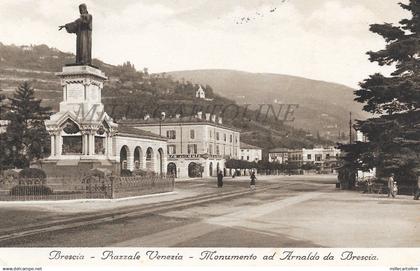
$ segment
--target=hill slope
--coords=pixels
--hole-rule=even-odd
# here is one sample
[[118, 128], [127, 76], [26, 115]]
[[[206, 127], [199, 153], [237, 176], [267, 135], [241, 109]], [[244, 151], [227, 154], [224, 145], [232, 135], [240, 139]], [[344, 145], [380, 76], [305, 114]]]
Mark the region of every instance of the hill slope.
[[177, 80], [185, 80], [204, 85], [207, 84], [212, 86], [214, 92], [224, 97], [234, 100], [240, 104], [253, 104], [255, 109], [260, 104], [272, 104], [280, 107], [280, 104], [298, 104], [299, 108], [295, 112], [296, 118], [294, 122], [290, 123], [294, 127], [312, 131], [314, 134], [318, 132], [325, 137], [336, 139], [340, 132], [348, 133], [349, 112], [352, 112], [355, 117], [361, 119], [368, 117], [366, 113], [362, 112], [362, 106], [353, 100], [354, 98], [353, 89], [343, 85], [286, 75], [262, 73], [253, 73], [231, 70], [191, 70], [189, 71], [179, 71], [169, 72], [168, 74]]
[[[102, 100], [105, 106], [105, 110], [116, 120], [124, 118], [142, 118], [146, 113], [159, 117], [161, 111], [166, 112], [168, 117], [179, 113], [188, 117], [196, 107], [211, 108], [217, 105], [231, 105], [234, 101], [214, 93], [211, 86], [203, 86], [210, 100], [196, 99], [195, 92], [199, 86], [186, 82], [178, 82], [164, 74], [149, 74], [147, 70], [137, 71], [134, 66], [128, 62], [117, 66], [107, 64], [96, 59], [92, 63], [105, 72], [109, 79], [105, 84], [102, 94]], [[62, 98], [62, 90], [59, 79], [54, 73], [60, 71], [63, 65], [74, 61], [74, 55], [43, 45], [33, 46], [26, 46], [4, 45], [0, 43], [0, 95], [11, 96], [18, 85], [25, 81], [30, 81], [35, 90], [35, 95], [42, 100], [43, 104], [51, 106], [54, 110], [58, 110], [58, 105]], [[293, 128], [271, 118], [258, 122], [247, 118], [235, 117], [234, 107], [229, 109], [223, 117], [224, 123], [242, 129], [241, 141], [267, 149], [278, 147], [287, 147], [292, 148], [309, 147], [334, 143], [317, 137], [309, 136], [307, 132], [302, 130]], [[182, 109], [182, 112], [176, 111]]]

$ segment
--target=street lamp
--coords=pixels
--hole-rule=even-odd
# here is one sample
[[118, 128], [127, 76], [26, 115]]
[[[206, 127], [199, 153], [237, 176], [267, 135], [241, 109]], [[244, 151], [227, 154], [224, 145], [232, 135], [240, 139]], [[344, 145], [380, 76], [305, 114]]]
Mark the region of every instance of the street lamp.
[[161, 124], [162, 122], [165, 118], [166, 114], [165, 112], [161, 112], [161, 115], [159, 119], [159, 134], [161, 137]]

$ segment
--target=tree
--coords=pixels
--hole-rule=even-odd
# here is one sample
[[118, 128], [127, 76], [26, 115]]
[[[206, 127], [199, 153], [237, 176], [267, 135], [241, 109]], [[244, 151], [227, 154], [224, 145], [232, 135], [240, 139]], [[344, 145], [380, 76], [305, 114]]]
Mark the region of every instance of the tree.
[[[3, 155], [0, 155], [0, 170], [2, 170], [7, 158], [6, 157], [4, 154], [6, 153], [6, 146], [7, 146], [6, 142], [6, 138], [5, 134], [0, 132], [0, 153]], [[4, 95], [0, 95], [0, 121], [4, 121], [6, 117], [6, 108], [4, 104], [5, 97]]]
[[9, 112], [6, 114], [6, 118], [9, 122], [5, 135], [6, 147], [6, 160], [7, 166], [14, 167], [28, 167], [31, 161], [44, 157], [49, 151], [49, 136], [44, 125], [44, 121], [49, 115], [50, 108], [41, 106], [41, 100], [35, 99], [34, 94], [34, 90], [28, 82], [23, 82], [18, 88], [10, 100], [11, 102], [8, 108]]
[[355, 92], [356, 96], [355, 100], [364, 104], [364, 110], [375, 115], [371, 118], [363, 121], [358, 121], [356, 126], [367, 136], [368, 142], [364, 144], [354, 144], [341, 147], [356, 162], [352, 163], [360, 168], [367, 168], [377, 167], [379, 173], [386, 175], [392, 172], [395, 173], [400, 182], [410, 182], [413, 178], [414, 168], [419, 167], [420, 157], [420, 66], [420, 0], [410, 0], [408, 4], [399, 3], [402, 8], [412, 13], [410, 18], [400, 20], [398, 27], [388, 23], [370, 25], [370, 31], [383, 37], [386, 43], [385, 48], [376, 52], [371, 51], [367, 53], [371, 62], [377, 62], [380, 66], [389, 65], [395, 65], [395, 70], [389, 77], [377, 72], [360, 83], [360, 89]]

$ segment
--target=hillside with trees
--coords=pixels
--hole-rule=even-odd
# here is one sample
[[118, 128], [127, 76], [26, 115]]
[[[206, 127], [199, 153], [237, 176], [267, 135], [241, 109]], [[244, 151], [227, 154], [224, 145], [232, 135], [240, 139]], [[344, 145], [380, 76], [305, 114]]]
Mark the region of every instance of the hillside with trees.
[[[329, 145], [334, 143], [302, 129], [297, 129], [287, 125], [283, 120], [284, 114], [279, 118], [266, 115], [270, 108], [265, 108], [261, 112], [238, 106], [235, 102], [216, 94], [211, 85], [202, 85], [208, 99], [195, 99], [195, 92], [200, 86], [189, 81], [183, 80], [176, 80], [168, 74], [152, 74], [145, 68], [138, 70], [130, 61], [117, 66], [107, 64], [95, 58], [93, 64], [101, 69], [109, 78], [104, 87], [102, 95], [102, 100], [105, 105], [105, 110], [117, 121], [123, 119], [143, 118], [147, 114], [158, 117], [163, 110], [169, 118], [178, 114], [188, 116], [199, 111], [220, 115], [223, 119], [224, 124], [231, 125], [242, 130], [242, 141], [258, 146], [266, 150], [275, 147], [285, 147], [289, 148], [312, 147], [316, 145]], [[27, 80], [35, 90], [35, 97], [42, 100], [43, 106], [50, 106], [54, 111], [58, 110], [58, 105], [62, 98], [62, 92], [59, 79], [54, 75], [67, 63], [72, 63], [74, 58], [73, 54], [63, 52], [45, 45], [31, 46], [0, 45], [0, 95], [11, 97], [19, 85]]]
[[296, 111], [296, 119], [288, 124], [294, 127], [308, 130], [314, 135], [318, 134], [323, 137], [333, 140], [339, 140], [348, 139], [349, 133], [348, 125], [349, 121], [349, 112], [352, 112], [354, 118], [359, 119], [366, 119], [370, 114], [362, 111], [362, 105], [354, 101], [353, 93], [354, 89], [340, 84], [315, 80], [294, 76], [280, 74], [264, 73], [253, 73], [234, 70], [215, 69], [211, 70], [193, 70], [169, 72], [173, 77], [180, 80], [184, 79], [195, 83], [211, 85], [216, 93], [224, 97], [236, 100], [240, 104], [250, 104], [257, 108], [261, 104], [271, 104], [279, 108], [282, 104], [298, 104], [299, 108]]

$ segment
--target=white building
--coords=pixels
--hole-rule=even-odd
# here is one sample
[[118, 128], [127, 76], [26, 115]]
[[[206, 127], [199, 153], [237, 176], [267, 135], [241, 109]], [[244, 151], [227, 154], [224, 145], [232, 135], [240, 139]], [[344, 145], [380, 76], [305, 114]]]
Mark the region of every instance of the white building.
[[9, 124], [9, 120], [1, 120], [0, 118], [0, 134], [5, 133]]
[[262, 149], [258, 147], [248, 144], [241, 142], [240, 143], [240, 159], [252, 162], [257, 162], [262, 160]]
[[238, 159], [240, 151], [240, 133], [237, 129], [223, 125], [221, 117], [216, 122], [216, 116], [208, 113], [204, 115], [200, 111], [195, 117], [185, 117], [167, 118], [163, 120], [147, 118], [140, 120], [127, 120], [123, 121], [124, 125], [129, 125], [135, 128], [149, 131], [167, 138], [167, 172], [176, 173], [177, 177], [193, 177], [204, 176], [202, 177], [216, 176], [218, 170], [222, 170], [226, 174], [231, 174], [225, 168], [225, 163], [228, 158]]
[[308, 163], [321, 164], [327, 161], [337, 160], [339, 156], [340, 152], [340, 150], [333, 147], [325, 148], [322, 147], [320, 148], [307, 149], [303, 148], [302, 150], [302, 154], [303, 162], [304, 164]]
[[121, 169], [141, 169], [158, 173], [165, 173], [167, 139], [155, 134], [114, 123], [105, 111], [101, 99], [101, 93], [104, 82], [107, 78], [102, 71], [91, 66], [72, 65], [63, 67], [63, 71], [57, 74], [61, 79], [61, 84], [63, 88], [63, 100], [59, 106], [59, 111], [45, 121], [46, 127], [51, 137], [51, 156], [41, 162], [41, 167], [50, 175], [74, 175], [81, 174], [93, 168], [108, 168], [118, 174]]
[[202, 87], [201, 84], [196, 92], [196, 98], [203, 99], [207, 98], [205, 96], [205, 92]]
[[356, 133], [356, 141], [363, 142], [367, 142], [368, 140], [366, 136], [359, 130], [357, 130]]
[[274, 162], [282, 164], [287, 164], [293, 163], [299, 165], [312, 164], [316, 166], [321, 170], [326, 169], [334, 169], [337, 165], [338, 158], [340, 154], [340, 150], [333, 147], [322, 148], [304, 149], [298, 149], [276, 148], [269, 151], [269, 162]]
[[[368, 171], [357, 170], [357, 179], [360, 181], [364, 181], [375, 178], [376, 176], [376, 168], [374, 168]], [[366, 136], [359, 130], [357, 130], [356, 133], [356, 141], [363, 142], [368, 142], [368, 140]]]
[[269, 162], [274, 162], [282, 164], [288, 163], [289, 149], [285, 148], [275, 148], [270, 150], [269, 149], [268, 158]]

